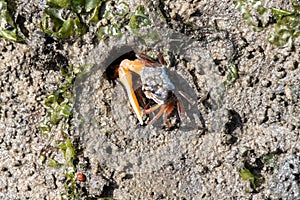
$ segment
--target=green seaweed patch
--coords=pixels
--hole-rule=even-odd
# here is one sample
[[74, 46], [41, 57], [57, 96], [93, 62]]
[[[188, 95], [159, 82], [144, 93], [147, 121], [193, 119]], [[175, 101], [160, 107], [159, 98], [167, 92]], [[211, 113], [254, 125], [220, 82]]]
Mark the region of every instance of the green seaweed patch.
[[119, 36], [122, 34], [122, 30], [125, 28], [129, 30], [133, 33], [136, 34], [141, 27], [143, 27], [151, 25], [151, 21], [145, 11], [145, 8], [142, 6], [138, 6], [134, 12], [130, 12], [130, 10], [128, 4], [124, 2], [122, 2], [117, 5], [115, 10], [111, 10], [107, 7], [105, 12], [103, 16], [103, 18], [108, 20], [108, 25], [103, 26], [99, 28], [98, 33], [98, 38], [99, 40], [104, 39], [109, 36]]
[[52, 159], [50, 159], [48, 163], [48, 166], [51, 167], [58, 168], [64, 165], [60, 163], [56, 160]]
[[76, 158], [76, 151], [74, 147], [69, 138], [67, 138], [65, 142], [61, 144], [58, 145], [59, 149], [63, 152], [64, 158], [66, 162], [66, 165], [70, 168], [74, 169], [75, 168], [74, 165], [74, 161]]
[[239, 169], [239, 174], [243, 181], [248, 182], [248, 181], [250, 182], [250, 186], [253, 190], [253, 192], [257, 192], [259, 187], [263, 184], [264, 180], [263, 176], [261, 175], [259, 171], [260, 171], [257, 167], [251, 168], [253, 167], [249, 168], [246, 167], [240, 170]]
[[73, 105], [73, 92], [72, 94], [73, 87], [73, 83], [77, 73], [79, 72], [79, 68], [73, 68], [73, 66], [68, 66], [70, 67], [65, 67], [61, 68], [63, 78], [64, 78], [63, 84], [55, 91], [48, 96], [45, 100], [44, 104], [47, 109], [46, 111], [46, 115], [42, 121], [41, 122], [39, 127], [42, 132], [46, 133], [51, 132], [52, 128], [61, 122], [66, 125], [61, 127], [67, 129], [68, 122], [71, 120]]
[[148, 26], [151, 25], [151, 20], [150, 20], [148, 15], [145, 14], [145, 8], [142, 6], [138, 6], [135, 11], [131, 16], [130, 19], [129, 24], [128, 24], [130, 28], [133, 32], [142, 27]]
[[241, 175], [242, 180], [247, 182], [248, 181], [250, 182], [251, 186], [255, 191], [256, 187], [255, 180], [255, 175], [248, 169], [241, 169], [239, 172], [240, 177]]
[[279, 168], [279, 164], [278, 166], [276, 152], [272, 153], [270, 153], [262, 156], [260, 159], [261, 161], [268, 170], [268, 171], [272, 172], [275, 170], [273, 169], [278, 170]]
[[[76, 68], [72, 66], [61, 67], [61, 72], [63, 79], [61, 80], [62, 84], [58, 88], [58, 89], [49, 95], [45, 100], [44, 104], [47, 109], [46, 111], [46, 115], [40, 124], [40, 130], [44, 133], [48, 133], [57, 134], [52, 132], [54, 127], [59, 128], [60, 126], [62, 135], [66, 138], [63, 142], [56, 144], [55, 147], [61, 151], [64, 157], [64, 161], [65, 162], [61, 163], [53, 159], [49, 159], [48, 166], [58, 168], [63, 168], [66, 179], [65, 184], [64, 182], [65, 193], [62, 194], [62, 199], [67, 199], [74, 198], [78, 196], [76, 189], [76, 167], [74, 162], [77, 158], [76, 150], [69, 137], [68, 134], [70, 130], [70, 124], [72, 117], [73, 103], [74, 99], [73, 94], [73, 84], [75, 79], [77, 75], [80, 71], [80, 68]], [[46, 157], [42, 158], [42, 163], [45, 163]]]
[[87, 29], [85, 25], [83, 24], [78, 16], [73, 14], [69, 12], [70, 15], [70, 16], [66, 18], [62, 16], [68, 13], [65, 9], [61, 8], [46, 8], [44, 11], [44, 15], [42, 19], [42, 29], [46, 34], [55, 36], [55, 37], [64, 39], [69, 37], [72, 36], [80, 36], [86, 33]]
[[101, 0], [47, 0], [47, 4], [49, 7], [56, 8], [63, 8], [68, 9], [75, 13], [80, 13], [82, 12], [87, 9], [84, 7], [88, 6], [89, 8], [92, 7], [99, 2], [101, 2]]
[[243, 17], [246, 21], [249, 26], [250, 26], [255, 30], [260, 30], [266, 26], [268, 22], [267, 21], [263, 16], [266, 12], [267, 10], [269, 10], [262, 6], [262, 5], [260, 0], [234, 0], [235, 8], [241, 13]]
[[108, 22], [108, 24], [100, 27], [98, 30], [97, 36], [99, 40], [105, 39], [109, 36], [120, 36], [124, 27], [124, 24], [126, 24], [126, 17], [130, 12], [130, 10], [128, 4], [124, 2], [121, 2], [116, 5], [115, 4], [115, 9], [111, 9], [109, 3], [106, 4], [105, 11], [103, 15], [103, 19], [106, 19]]
[[262, 163], [267, 164], [275, 163], [274, 162], [274, 154], [265, 154], [267, 155], [263, 155], [261, 158]]
[[114, 14], [121, 17], [125, 17], [130, 11], [128, 4], [125, 2], [121, 2], [117, 4], [114, 11]]
[[262, 174], [264, 173], [266, 169], [271, 173], [274, 166], [271, 163], [275, 162], [274, 155], [274, 153], [267, 154], [263, 155], [260, 157], [253, 160], [253, 157], [255, 157], [255, 151], [250, 149], [247, 149], [246, 151], [242, 153], [242, 157], [246, 158], [245, 159], [244, 162], [244, 166], [243, 168], [239, 170], [239, 174], [242, 179], [242, 180], [250, 182], [250, 186], [253, 191], [251, 192], [258, 192], [259, 187], [265, 182], [265, 179]]
[[121, 2], [116, 5], [115, 5], [114, 9], [111, 9], [110, 5], [111, 4], [107, 3], [105, 8], [105, 12], [103, 16], [103, 18], [104, 18], [112, 22], [113, 23], [117, 23], [118, 21], [119, 20], [127, 15], [130, 11], [128, 4], [124, 2]]
[[47, 0], [47, 4], [49, 5], [58, 7], [63, 8], [68, 8], [66, 7], [70, 6], [71, 2], [71, 0]]
[[95, 24], [102, 19], [104, 20], [97, 32], [98, 39], [104, 39], [109, 36], [120, 36], [122, 32], [128, 29], [135, 33], [136, 33], [139, 28], [150, 25], [151, 21], [145, 12], [145, 8], [143, 6], [139, 6], [132, 13], [127, 2], [100, 0], [47, 0], [47, 6], [44, 10], [41, 26], [42, 30], [47, 34], [62, 39], [70, 38], [72, 36], [78, 37], [84, 35], [91, 24], [91, 29], [95, 28]]
[[274, 17], [276, 20], [276, 22], [273, 34], [269, 36], [269, 42], [276, 45], [280, 47], [289, 47], [293, 45], [293, 41], [300, 35], [300, 10], [298, 6], [294, 7], [294, 11], [290, 11], [278, 9], [276, 8], [272, 8], [272, 13]]
[[90, 18], [89, 16], [88, 22], [98, 22], [99, 20], [99, 15], [102, 4], [105, 1], [99, 0], [87, 0], [85, 3], [85, 11], [86, 13], [90, 13]]
[[41, 26], [42, 29], [46, 34], [51, 35], [57, 38], [64, 39], [69, 38], [72, 36], [79, 37], [83, 35], [87, 32], [88, 27], [88, 23], [92, 23], [100, 21], [99, 20], [100, 11], [103, 3], [107, 1], [106, 0], [47, 0], [47, 6], [44, 10]]
[[78, 196], [76, 189], [76, 168], [74, 162], [77, 157], [76, 151], [70, 139], [71, 138], [67, 138], [65, 142], [58, 145], [58, 147], [62, 152], [64, 156], [65, 164], [64, 163], [65, 169], [64, 173], [67, 180], [65, 181], [64, 186], [66, 192], [62, 194], [62, 199], [68, 199], [71, 197], [75, 198], [74, 197]]
[[9, 11], [7, 6], [7, 2], [4, 0], [0, 0], [0, 36], [4, 38], [5, 39], [15, 42], [21, 42], [19, 43], [25, 42], [19, 33], [18, 28], [14, 21], [12, 16]]
[[101, 5], [103, 1], [101, 0], [86, 0], [84, 6], [85, 6], [85, 10], [86, 12], [90, 12], [94, 9], [98, 7], [100, 6], [98, 5]]
[[75, 161], [77, 158], [76, 150], [71, 141], [69, 137], [67, 137], [64, 142], [55, 145], [63, 154], [64, 158], [64, 162], [62, 163], [54, 159], [50, 159], [48, 162], [48, 166], [51, 167], [63, 169], [63, 172], [66, 179], [64, 183], [65, 192], [61, 194], [61, 198], [64, 199], [68, 199], [78, 197], [78, 194], [76, 190], [76, 170]]
[[104, 26], [99, 28], [97, 36], [100, 40], [107, 38], [109, 36], [121, 36], [121, 31], [122, 25], [120, 24], [109, 24], [111, 25]]
[[293, 10], [291, 11], [275, 8], [268, 9], [263, 7], [260, 0], [234, 0], [235, 7], [242, 15], [245, 20], [246, 20], [247, 24], [257, 31], [261, 30], [267, 26], [269, 22], [268, 21], [269, 17], [264, 15], [269, 13], [270, 10], [271, 14], [275, 21], [274, 33], [269, 35], [268, 39], [270, 43], [274, 44], [279, 47], [291, 47], [294, 43], [295, 38], [299, 37], [300, 33], [300, 5], [299, 0], [291, 0], [293, 8]]
[[232, 64], [227, 65], [225, 70], [226, 72], [226, 79], [223, 83], [224, 87], [227, 87], [233, 83], [238, 79], [238, 69], [236, 65], [231, 63]]

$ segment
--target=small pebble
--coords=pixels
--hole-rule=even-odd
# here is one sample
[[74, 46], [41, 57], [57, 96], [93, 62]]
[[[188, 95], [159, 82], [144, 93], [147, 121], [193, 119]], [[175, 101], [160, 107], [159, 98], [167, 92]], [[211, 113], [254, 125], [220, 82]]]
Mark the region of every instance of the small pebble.
[[287, 74], [285, 70], [281, 70], [283, 71], [279, 71], [275, 73], [276, 77], [280, 79], [284, 78], [286, 75]]
[[259, 124], [262, 124], [266, 122], [267, 120], [268, 122], [268, 118], [266, 110], [265, 109], [260, 111], [259, 111], [257, 115], [258, 116], [257, 119]]
[[86, 176], [82, 173], [77, 173], [76, 178], [77, 180], [81, 182], [85, 182], [86, 180]]
[[267, 87], [271, 86], [271, 82], [268, 80], [263, 80], [262, 79], [261, 84], [263, 87]]

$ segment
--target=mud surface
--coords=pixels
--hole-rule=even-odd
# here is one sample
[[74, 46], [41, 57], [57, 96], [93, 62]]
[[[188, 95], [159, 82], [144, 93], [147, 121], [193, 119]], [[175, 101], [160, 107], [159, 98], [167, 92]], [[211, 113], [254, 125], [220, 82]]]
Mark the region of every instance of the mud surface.
[[[25, 18], [24, 26], [28, 31], [26, 45], [0, 40], [0, 174], [0, 199], [60, 199], [65, 190], [64, 186], [66, 179], [62, 168], [49, 167], [48, 162], [52, 158], [63, 161], [63, 155], [55, 146], [55, 141], [64, 140], [59, 128], [54, 129], [54, 133], [46, 135], [38, 128], [46, 113], [44, 102], [47, 96], [58, 89], [62, 79], [61, 66], [73, 65], [86, 67], [74, 82], [74, 114], [69, 135], [77, 150], [76, 169], [86, 175], [86, 182], [77, 181], [75, 185], [79, 199], [107, 197], [120, 199], [300, 199], [299, 175], [300, 171], [300, 100], [299, 37], [295, 42], [294, 48], [279, 48], [269, 43], [267, 37], [274, 30], [271, 25], [260, 31], [254, 31], [246, 23], [231, 1], [156, 1], [150, 2], [134, 0], [129, 2], [130, 6], [145, 5], [149, 16], [155, 23], [142, 31], [159, 33], [155, 42], [125, 32], [120, 38], [109, 37], [106, 41], [95, 41], [92, 30], [74, 42], [61, 41], [46, 35], [38, 28], [45, 5], [37, 1], [27, 2], [16, 1], [17, 13]], [[161, 50], [168, 65], [167, 70], [176, 87], [177, 97], [183, 90], [188, 98], [182, 98], [187, 115], [185, 124], [167, 131], [161, 120], [153, 125], [140, 126], [120, 85], [113, 85], [103, 78], [103, 72], [110, 63], [121, 55], [132, 50], [152, 55]], [[227, 82], [228, 66], [236, 66], [238, 70], [238, 77], [235, 81]], [[265, 7], [274, 6], [289, 9], [291, 4], [280, 1], [273, 1]], [[143, 118], [149, 121], [152, 116]]]

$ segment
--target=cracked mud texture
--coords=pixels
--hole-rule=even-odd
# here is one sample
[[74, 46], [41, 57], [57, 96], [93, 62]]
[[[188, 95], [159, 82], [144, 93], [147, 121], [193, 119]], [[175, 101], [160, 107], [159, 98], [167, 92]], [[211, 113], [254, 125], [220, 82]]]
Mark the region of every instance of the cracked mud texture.
[[[112, 197], [118, 199], [300, 199], [300, 185], [299, 181], [300, 167], [300, 96], [299, 37], [295, 42], [295, 49], [279, 48], [267, 42], [267, 37], [274, 27], [270, 26], [259, 32], [253, 31], [235, 8], [232, 1], [154, 1], [150, 3], [133, 0], [129, 2], [131, 6], [145, 5], [151, 18], [155, 18], [157, 12], [162, 12], [167, 22], [158, 19], [155, 29], [171, 30], [193, 40], [192, 48], [198, 47], [198, 50], [181, 55], [174, 55], [177, 66], [171, 69], [182, 76], [195, 92], [197, 105], [194, 105], [205, 121], [206, 130], [192, 131], [173, 130], [168, 132], [158, 127], [146, 126], [140, 127], [120, 87], [114, 87], [100, 76], [104, 69], [101, 65], [108, 53], [113, 54], [112, 46], [116, 40], [110, 37], [106, 43], [93, 41], [93, 32], [89, 32], [74, 43], [60, 41], [44, 34], [39, 28], [42, 12], [45, 5], [38, 1], [26, 2], [16, 1], [16, 9], [18, 14], [25, 18], [24, 26], [28, 31], [26, 44], [11, 43], [0, 38], [0, 199], [60, 199], [64, 189], [65, 178], [61, 169], [53, 168], [42, 162], [42, 157], [61, 159], [64, 157], [54, 147], [55, 141], [62, 139], [58, 131], [54, 136], [46, 136], [37, 128], [45, 114], [44, 99], [59, 87], [61, 76], [60, 67], [72, 64], [78, 66], [87, 62], [98, 63], [93, 74], [86, 79], [87, 94], [93, 94], [87, 99], [90, 107], [94, 105], [92, 120], [87, 126], [76, 129], [69, 134], [78, 151], [77, 171], [86, 174], [86, 182], [77, 182], [76, 186], [81, 198]], [[226, 66], [233, 63], [238, 67], [238, 79], [221, 91], [220, 102], [216, 102], [217, 95], [213, 88], [226, 79]], [[118, 154], [107, 158], [105, 153], [115, 152], [108, 144], [113, 144], [131, 156], [125, 159]], [[242, 180], [241, 173], [244, 168], [250, 170], [255, 178], [254, 182]], [[289, 9], [290, 4], [283, 1], [273, 1], [265, 6], [273, 6]], [[142, 45], [134, 48], [146, 52], [153, 50]], [[81, 163], [89, 167], [81, 168]], [[90, 113], [89, 106], [85, 112]]]

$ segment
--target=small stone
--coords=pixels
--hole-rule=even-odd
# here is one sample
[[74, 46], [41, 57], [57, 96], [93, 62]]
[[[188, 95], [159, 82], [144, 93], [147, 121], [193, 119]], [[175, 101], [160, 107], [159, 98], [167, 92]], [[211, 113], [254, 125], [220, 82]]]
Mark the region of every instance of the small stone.
[[293, 101], [293, 95], [294, 97], [293, 92], [294, 91], [292, 91], [290, 86], [288, 85], [287, 84], [284, 88], [284, 92], [287, 98], [288, 99], [292, 101]]
[[230, 135], [227, 134], [226, 137], [226, 142], [224, 142], [228, 145], [234, 144], [238, 139], [236, 136]]
[[262, 79], [261, 84], [263, 87], [267, 87], [271, 86], [271, 81], [267, 80], [263, 80]]
[[291, 131], [295, 130], [296, 126], [295, 128], [295, 125], [291, 124], [288, 124], [287, 128]]
[[257, 119], [259, 124], [262, 124], [266, 122], [267, 120], [268, 122], [268, 118], [266, 110], [265, 109], [260, 111], [259, 110], [257, 117], [258, 115]]
[[291, 62], [293, 61], [288, 61], [286, 64], [288, 70], [295, 70], [296, 69], [298, 65], [297, 61]]
[[279, 71], [275, 73], [276, 77], [280, 79], [284, 78], [286, 75], [287, 74], [285, 70], [281, 70], [283, 71]]
[[77, 181], [84, 182], [86, 181], [86, 177], [83, 173], [79, 172], [81, 173], [77, 173], [76, 177]]

